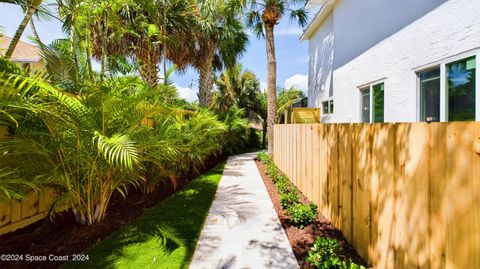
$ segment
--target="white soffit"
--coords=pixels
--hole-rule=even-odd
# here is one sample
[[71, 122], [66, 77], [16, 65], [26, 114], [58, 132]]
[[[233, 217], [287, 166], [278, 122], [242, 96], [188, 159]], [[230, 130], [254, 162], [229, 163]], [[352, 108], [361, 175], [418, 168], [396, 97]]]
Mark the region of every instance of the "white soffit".
[[307, 2], [306, 9], [311, 8], [320, 5], [322, 6], [310, 23], [306, 28], [304, 32], [300, 38], [300, 40], [304, 41], [305, 40], [309, 40], [311, 37], [315, 32], [323, 23], [328, 16], [329, 16], [333, 9], [336, 3], [336, 0], [310, 0]]

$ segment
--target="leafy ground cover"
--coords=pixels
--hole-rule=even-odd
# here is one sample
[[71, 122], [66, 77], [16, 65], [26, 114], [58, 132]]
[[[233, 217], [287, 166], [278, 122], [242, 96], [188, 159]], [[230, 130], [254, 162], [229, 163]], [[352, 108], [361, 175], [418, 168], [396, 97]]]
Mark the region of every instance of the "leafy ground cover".
[[[353, 247], [349, 244], [340, 231], [333, 226], [332, 223], [321, 214], [317, 212], [315, 217], [308, 215], [308, 222], [300, 221], [305, 225], [297, 225], [293, 220], [293, 212], [288, 212], [290, 207], [283, 207], [281, 203], [282, 194], [289, 193], [298, 193], [300, 197], [294, 204], [306, 208], [301, 212], [310, 215], [311, 211], [311, 202], [290, 182], [286, 176], [277, 171], [273, 173], [271, 161], [266, 154], [258, 156], [256, 163], [272, 202], [288, 238], [301, 269], [319, 268], [316, 263], [325, 265], [334, 263], [331, 268], [344, 268], [343, 265], [353, 266], [348, 268], [357, 268], [361, 266], [367, 266], [367, 263], [361, 258]], [[316, 241], [322, 241], [329, 240], [338, 242], [338, 246], [328, 249], [336, 254], [328, 256], [314, 250]], [[277, 178], [272, 178], [269, 174], [276, 174]], [[302, 214], [299, 214], [299, 220], [303, 220]], [[270, 173], [268, 173], [268, 167], [270, 167]]]
[[217, 187], [221, 178], [225, 163], [222, 163], [199, 178], [190, 183], [183, 189], [156, 207], [150, 210], [123, 228], [83, 253], [88, 256], [88, 261], [67, 263], [61, 268], [107, 268], [111, 267], [120, 268], [186, 268], [191, 260], [199, 236], [210, 207], [213, 201]]

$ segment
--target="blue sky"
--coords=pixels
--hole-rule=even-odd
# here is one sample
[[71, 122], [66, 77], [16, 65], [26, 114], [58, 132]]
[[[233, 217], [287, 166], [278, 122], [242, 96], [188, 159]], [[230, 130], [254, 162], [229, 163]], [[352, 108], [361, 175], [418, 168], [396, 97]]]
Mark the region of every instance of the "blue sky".
[[[306, 92], [307, 91], [308, 57], [308, 43], [299, 41], [302, 29], [291, 23], [285, 18], [277, 27], [276, 32], [277, 74], [277, 84], [279, 87], [295, 85]], [[255, 35], [250, 35], [250, 43], [244, 56], [239, 60], [245, 68], [255, 73], [264, 85], [267, 80], [267, 64], [265, 43], [265, 39], [257, 39]], [[3, 29], [5, 35], [12, 37], [23, 16], [23, 11], [18, 7], [6, 4], [0, 4], [0, 25]], [[175, 74], [172, 79], [178, 86], [180, 96], [190, 101], [195, 100], [198, 87], [198, 75], [194, 70], [190, 69], [184, 74]], [[40, 37], [44, 43], [48, 43], [55, 39], [63, 37], [61, 29], [61, 24], [56, 20], [52, 19], [48, 21], [35, 21]], [[22, 41], [29, 42], [28, 37], [33, 35], [30, 27], [27, 27], [22, 37]]]

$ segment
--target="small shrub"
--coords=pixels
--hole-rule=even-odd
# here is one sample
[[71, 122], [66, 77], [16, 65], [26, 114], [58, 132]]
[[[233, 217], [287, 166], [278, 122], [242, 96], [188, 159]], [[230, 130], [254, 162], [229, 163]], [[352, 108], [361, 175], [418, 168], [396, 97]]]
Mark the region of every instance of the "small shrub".
[[273, 179], [275, 183], [283, 181], [288, 181], [288, 178], [284, 175], [279, 173], [274, 179]]
[[299, 194], [295, 191], [292, 191], [288, 192], [280, 194], [280, 200], [281, 206], [285, 209], [289, 208], [293, 206], [298, 203], [300, 198]]
[[301, 229], [305, 228], [307, 226], [317, 219], [317, 207], [316, 205], [312, 203], [308, 205], [303, 205], [305, 204], [298, 203], [288, 208], [288, 212], [291, 217], [292, 224], [297, 227]]
[[260, 161], [265, 164], [269, 164], [270, 162], [270, 158], [267, 153], [263, 152], [260, 152], [259, 154], [258, 152], [257, 159]]
[[306, 259], [306, 262], [315, 268], [324, 269], [328, 269], [332, 268], [337, 269], [365, 269], [365, 267], [356, 264], [351, 261], [351, 259], [346, 260], [338, 254], [341, 249], [339, 244], [337, 240], [330, 238], [318, 237], [315, 242], [313, 246]]
[[274, 164], [271, 164], [267, 165], [267, 173], [271, 178], [274, 182], [276, 178], [279, 174], [277, 169]]
[[281, 180], [277, 181], [276, 185], [278, 192], [280, 195], [285, 194], [291, 191], [291, 184], [288, 180]]

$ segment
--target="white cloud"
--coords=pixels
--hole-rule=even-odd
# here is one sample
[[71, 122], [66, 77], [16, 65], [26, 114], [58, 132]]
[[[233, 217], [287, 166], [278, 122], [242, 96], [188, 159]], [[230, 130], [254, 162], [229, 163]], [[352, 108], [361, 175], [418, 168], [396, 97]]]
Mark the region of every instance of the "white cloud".
[[260, 89], [263, 93], [264, 92], [267, 90], [268, 84], [266, 82], [262, 81], [260, 81]]
[[185, 87], [181, 87], [177, 85], [175, 85], [178, 91], [180, 97], [184, 99], [189, 102], [193, 102], [198, 100], [197, 91], [191, 88]]
[[302, 90], [305, 94], [306, 96], [308, 93], [308, 75], [296, 74], [286, 79], [284, 83], [284, 87], [287, 88], [294, 86], [300, 90]]

